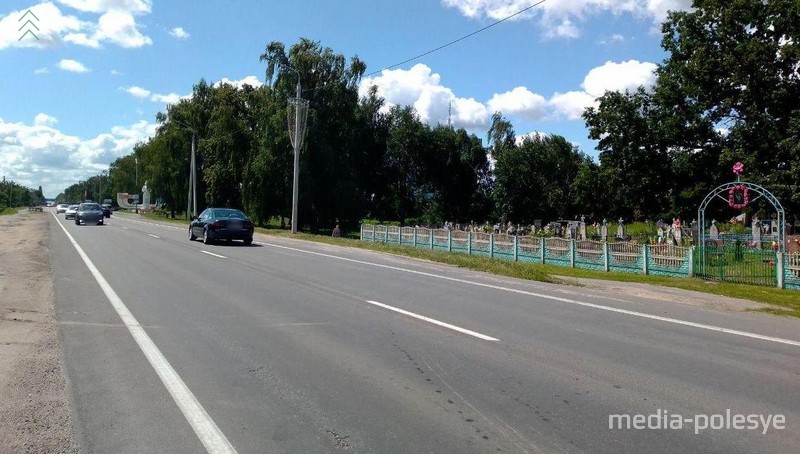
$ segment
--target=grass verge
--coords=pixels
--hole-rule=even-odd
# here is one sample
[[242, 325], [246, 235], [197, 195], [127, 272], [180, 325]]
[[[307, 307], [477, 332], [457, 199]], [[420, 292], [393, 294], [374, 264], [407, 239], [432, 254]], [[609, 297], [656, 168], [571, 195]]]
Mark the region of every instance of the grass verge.
[[[630, 273], [606, 272], [550, 265], [523, 263], [472, 255], [389, 244], [365, 242], [356, 239], [340, 238], [304, 233], [293, 235], [287, 230], [258, 228], [257, 233], [375, 251], [438, 262], [472, 270], [481, 271], [509, 277], [545, 282], [570, 283], [565, 278], [581, 278], [646, 284], [669, 287], [748, 300], [770, 305], [753, 311], [785, 316], [800, 317], [800, 292], [767, 287], [709, 281], [693, 278], [642, 275]], [[142, 214], [145, 218], [184, 225], [188, 225], [187, 221], [182, 219], [169, 219], [148, 214]]]
[[7, 207], [0, 211], [0, 215], [9, 215], [16, 214], [18, 211], [18, 209], [16, 208]]

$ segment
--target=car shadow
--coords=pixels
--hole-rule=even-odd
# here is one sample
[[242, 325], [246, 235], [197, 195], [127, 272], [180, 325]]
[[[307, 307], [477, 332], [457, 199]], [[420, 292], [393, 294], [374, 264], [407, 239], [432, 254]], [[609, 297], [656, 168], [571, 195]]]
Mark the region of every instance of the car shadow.
[[213, 246], [236, 247], [247, 248], [264, 247], [260, 244], [252, 243], [248, 245], [244, 244], [242, 241], [236, 240], [229, 242], [225, 240], [215, 240], [210, 244]]

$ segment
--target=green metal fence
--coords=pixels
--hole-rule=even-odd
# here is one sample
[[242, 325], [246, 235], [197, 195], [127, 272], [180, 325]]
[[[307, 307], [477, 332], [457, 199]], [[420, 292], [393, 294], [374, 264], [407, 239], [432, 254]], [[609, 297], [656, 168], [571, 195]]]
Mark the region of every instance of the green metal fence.
[[664, 244], [658, 245], [643, 245], [629, 242], [613, 243], [585, 240], [574, 240], [559, 238], [548, 238], [422, 228], [374, 225], [364, 224], [361, 228], [361, 240], [394, 244], [437, 250], [441, 250], [522, 262], [549, 264], [598, 270], [679, 276], [692, 276], [692, 249]]
[[783, 284], [785, 288], [800, 290], [800, 252], [786, 253], [784, 259], [784, 280]]
[[710, 241], [697, 249], [695, 255], [695, 264], [694, 269], [697, 276], [709, 280], [775, 287], [778, 283], [777, 277], [779, 254], [772, 250], [747, 247], [745, 242], [718, 242]]
[[470, 232], [433, 229], [362, 224], [360, 240], [461, 253], [522, 262], [549, 264], [606, 271], [618, 271], [645, 274], [677, 276], [695, 276], [710, 280], [795, 289], [800, 291], [800, 253], [781, 253], [771, 250], [768, 243], [759, 245], [746, 238], [729, 238], [707, 241], [703, 247], [687, 248], [664, 244], [638, 244], [630, 242], [605, 242]]

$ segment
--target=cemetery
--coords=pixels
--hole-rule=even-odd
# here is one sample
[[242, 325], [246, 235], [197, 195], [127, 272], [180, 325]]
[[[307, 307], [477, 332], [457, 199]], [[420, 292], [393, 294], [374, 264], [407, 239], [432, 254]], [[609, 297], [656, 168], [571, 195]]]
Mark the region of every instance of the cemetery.
[[[737, 177], [735, 182], [721, 185], [708, 194], [698, 210], [698, 216], [686, 227], [677, 217], [669, 224], [660, 219], [655, 225], [655, 235], [630, 235], [623, 217], [611, 225], [605, 218], [588, 227], [585, 216], [572, 220], [558, 220], [544, 223], [540, 219], [528, 226], [484, 223], [463, 225], [446, 222], [439, 228], [361, 224], [360, 235], [362, 241], [390, 243], [522, 262], [548, 264], [596, 270], [698, 278], [800, 290], [800, 237], [787, 236], [787, 225], [782, 205], [768, 190], [758, 185], [741, 181], [739, 163], [734, 168]], [[759, 209], [769, 216], [761, 220], [756, 212], [750, 215], [746, 212], [734, 217], [724, 231], [715, 219], [706, 219], [706, 210], [710, 203], [722, 199], [734, 210], [742, 210], [761, 200]]]

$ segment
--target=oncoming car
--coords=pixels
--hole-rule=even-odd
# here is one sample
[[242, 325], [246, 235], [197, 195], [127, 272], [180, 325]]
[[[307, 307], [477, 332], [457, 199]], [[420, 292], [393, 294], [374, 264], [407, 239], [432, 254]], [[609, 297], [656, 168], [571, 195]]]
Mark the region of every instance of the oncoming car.
[[96, 203], [81, 203], [75, 216], [75, 224], [79, 225], [82, 223], [88, 224], [92, 223], [98, 225], [103, 225], [104, 219], [103, 209]]
[[79, 207], [79, 205], [75, 204], [77, 205], [69, 205], [66, 209], [64, 213], [65, 213], [65, 219], [75, 219], [76, 214]]
[[248, 245], [252, 243], [254, 229], [252, 221], [241, 211], [237, 209], [225, 208], [207, 208], [197, 217], [192, 220], [190, 224], [188, 234], [190, 241], [198, 238], [202, 238], [203, 242], [207, 244], [214, 240], [223, 239], [230, 241], [235, 239], [244, 241], [244, 244]]

